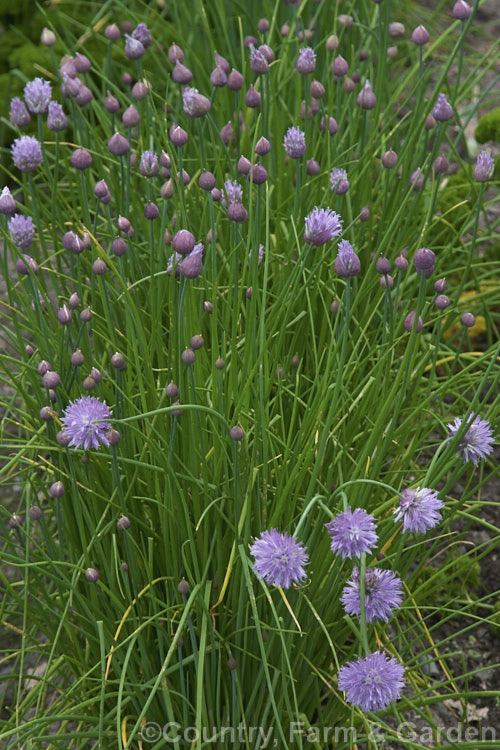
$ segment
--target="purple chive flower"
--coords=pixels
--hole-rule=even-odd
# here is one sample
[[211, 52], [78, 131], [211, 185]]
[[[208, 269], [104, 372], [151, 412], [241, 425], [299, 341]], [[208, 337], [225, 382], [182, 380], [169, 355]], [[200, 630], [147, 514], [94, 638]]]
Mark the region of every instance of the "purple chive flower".
[[139, 168], [141, 174], [147, 177], [152, 177], [159, 173], [159, 166], [158, 159], [155, 153], [150, 150], [146, 150], [141, 156]]
[[34, 238], [35, 227], [31, 217], [26, 217], [20, 214], [16, 214], [8, 221], [8, 228], [12, 242], [18, 247], [22, 248], [26, 248], [30, 246]]
[[238, 203], [241, 204], [243, 199], [243, 192], [241, 186], [235, 181], [227, 180], [224, 184], [224, 188], [226, 193], [227, 199], [228, 204]]
[[453, 110], [451, 106], [448, 102], [446, 97], [442, 92], [438, 96], [436, 103], [432, 111], [432, 113], [436, 121], [444, 122], [450, 120], [453, 116]]
[[358, 706], [364, 711], [377, 711], [385, 708], [400, 697], [401, 691], [404, 686], [404, 669], [394, 657], [390, 657], [380, 650], [342, 666], [338, 675], [338, 688], [346, 692], [346, 699], [350, 704]]
[[[400, 607], [403, 598], [402, 591], [402, 584], [400, 578], [391, 571], [374, 568], [367, 568], [365, 574], [365, 617], [367, 623], [376, 620], [388, 621], [394, 610]], [[354, 566], [351, 578], [343, 590], [341, 600], [346, 613], [352, 616], [361, 617], [361, 603], [360, 586], [361, 578], [359, 568]]]
[[347, 178], [347, 174], [345, 170], [340, 168], [333, 168], [330, 173], [330, 190], [335, 193], [339, 195], [345, 194], [349, 188], [349, 183]]
[[107, 435], [110, 429], [111, 410], [106, 403], [93, 396], [83, 396], [70, 403], [64, 411], [61, 419], [65, 435], [70, 439], [69, 446], [88, 450], [92, 447], [98, 449], [102, 445], [109, 446], [109, 441]]
[[360, 508], [352, 510], [349, 506], [346, 511], [339, 514], [330, 522], [325, 525], [331, 536], [331, 549], [336, 554], [340, 554], [343, 558], [358, 557], [365, 552], [369, 552], [378, 540], [378, 536], [375, 530], [375, 518], [365, 510]]
[[12, 158], [15, 166], [23, 172], [31, 172], [37, 169], [42, 162], [42, 150], [40, 142], [34, 137], [30, 136], [22, 136], [19, 138], [15, 139], [11, 148]]
[[27, 83], [24, 89], [24, 97], [29, 111], [34, 114], [46, 114], [48, 110], [48, 106], [51, 99], [52, 93], [51, 84], [47, 81], [38, 77]]
[[483, 150], [478, 155], [474, 173], [475, 179], [479, 182], [486, 182], [492, 179], [494, 172], [494, 161], [489, 152]]
[[176, 83], [183, 84], [187, 84], [192, 80], [193, 76], [192, 72], [178, 60], [176, 60], [174, 68], [172, 72], [172, 78]]
[[0, 213], [5, 215], [14, 213], [16, 209], [16, 203], [8, 187], [6, 185], [1, 192], [0, 197]]
[[186, 115], [194, 118], [204, 116], [211, 109], [211, 103], [209, 99], [200, 93], [197, 89], [186, 86], [182, 93], [183, 109]]
[[303, 238], [305, 242], [320, 246], [340, 235], [342, 231], [342, 218], [334, 211], [329, 208], [326, 209], [315, 207], [309, 215], [305, 219], [305, 229]]
[[55, 101], [50, 101], [48, 105], [47, 128], [52, 131], [57, 132], [66, 129], [68, 125], [68, 120], [61, 105]]
[[300, 158], [305, 155], [306, 151], [305, 133], [297, 127], [290, 127], [286, 132], [283, 143], [286, 152], [292, 159]]
[[250, 548], [250, 552], [255, 559], [253, 569], [258, 578], [263, 579], [270, 585], [286, 589], [290, 587], [292, 582], [299, 583], [306, 577], [305, 567], [309, 560], [307, 552], [301, 543], [291, 536], [285, 533], [280, 533], [276, 528], [263, 532]]
[[311, 47], [307, 47], [300, 50], [298, 59], [296, 65], [296, 69], [301, 75], [305, 75], [313, 73], [315, 69], [316, 63], [316, 55]]
[[139, 23], [132, 33], [132, 38], [139, 41], [143, 46], [145, 48], [149, 47], [151, 43], [151, 35], [149, 30], [145, 23]]
[[361, 269], [360, 261], [351, 244], [347, 240], [343, 240], [339, 243], [338, 252], [334, 265], [335, 272], [340, 276], [346, 278], [350, 278], [359, 274]]
[[144, 55], [145, 48], [141, 41], [125, 33], [125, 54], [128, 58], [133, 60], [138, 59]]
[[[260, 243], [258, 250], [257, 266], [259, 269], [262, 265], [264, 253], [264, 246]], [[253, 250], [250, 250], [248, 255], [249, 261], [250, 261], [253, 254]], [[247, 268], [251, 267], [250, 266], [248, 262], [247, 264]]]
[[[481, 419], [478, 414], [475, 418], [470, 417], [468, 423], [468, 428], [457, 448], [457, 450], [463, 458], [465, 462], [472, 461], [475, 465], [481, 459], [493, 452], [493, 433], [488, 421]], [[449, 434], [448, 440], [452, 439], [461, 427], [463, 420], [462, 418], [457, 417], [452, 424], [448, 424]]]
[[438, 498], [437, 493], [430, 489], [424, 488], [418, 488], [414, 489], [407, 489], [402, 492], [399, 502], [399, 507], [394, 510], [395, 515], [394, 522], [403, 520], [403, 530], [415, 533], [423, 533], [432, 528], [440, 521], [441, 517], [439, 511], [443, 506], [442, 501]]
[[10, 119], [13, 124], [19, 127], [26, 127], [30, 123], [31, 119], [30, 115], [28, 111], [24, 102], [18, 97], [14, 97], [10, 103]]
[[252, 71], [257, 74], [266, 74], [269, 69], [269, 65], [267, 60], [263, 53], [258, 49], [253, 49], [250, 55], [250, 67]]

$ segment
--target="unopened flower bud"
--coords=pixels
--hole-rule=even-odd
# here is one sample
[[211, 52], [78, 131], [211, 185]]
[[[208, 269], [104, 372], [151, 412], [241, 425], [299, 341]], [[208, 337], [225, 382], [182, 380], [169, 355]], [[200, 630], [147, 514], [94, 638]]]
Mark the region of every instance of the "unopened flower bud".
[[127, 530], [130, 528], [131, 522], [130, 524], [130, 519], [126, 516], [122, 515], [118, 520], [116, 526], [118, 530], [123, 531]]
[[396, 153], [392, 150], [388, 150], [390, 151], [385, 152], [382, 158], [382, 163], [385, 168], [390, 169], [394, 168], [396, 166], [398, 158]]
[[126, 361], [124, 355], [116, 351], [111, 357], [111, 364], [116, 370], [121, 371], [125, 370], [127, 365], [126, 366]]
[[99, 572], [94, 568], [87, 568], [85, 572], [85, 576], [87, 581], [90, 583], [96, 583], [99, 579]]
[[204, 344], [204, 340], [202, 336], [198, 334], [195, 335], [190, 338], [190, 345], [192, 349], [196, 351], [197, 350], [202, 348]]
[[445, 309], [450, 305], [450, 301], [448, 297], [443, 294], [441, 294], [436, 297], [435, 304], [436, 308], [441, 310]]
[[83, 365], [85, 361], [84, 355], [83, 354], [80, 349], [77, 349], [71, 356], [70, 360], [71, 364], [75, 367], [79, 367]]
[[61, 481], [57, 481], [51, 485], [49, 489], [49, 493], [52, 498], [61, 498], [65, 493], [65, 487]]
[[[416, 315], [416, 310], [412, 310], [406, 317], [404, 321], [404, 327], [406, 331], [411, 332], [413, 329], [414, 324]], [[423, 322], [421, 317], [419, 315], [416, 327], [416, 332], [421, 332], [423, 327]]]
[[414, 256], [414, 262], [415, 268], [418, 274], [424, 274], [427, 278], [433, 273], [435, 265], [435, 256], [434, 252], [426, 248], [422, 248], [417, 250]]
[[195, 361], [195, 353], [192, 348], [187, 348], [182, 352], [181, 357], [181, 359], [185, 365], [189, 366], [193, 364]]
[[242, 428], [238, 425], [234, 425], [230, 430], [230, 436], [232, 440], [237, 441], [237, 442], [242, 440], [244, 436], [244, 432]]
[[465, 327], [470, 327], [474, 326], [476, 322], [476, 318], [475, 317], [472, 313], [468, 312], [467, 312], [462, 315], [461, 320], [461, 321]]

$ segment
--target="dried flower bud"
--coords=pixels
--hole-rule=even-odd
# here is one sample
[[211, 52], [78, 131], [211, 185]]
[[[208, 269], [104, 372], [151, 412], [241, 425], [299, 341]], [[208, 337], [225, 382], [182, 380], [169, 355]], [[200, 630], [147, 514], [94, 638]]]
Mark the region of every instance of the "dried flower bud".
[[179, 592], [183, 597], [188, 595], [190, 591], [190, 587], [188, 582], [183, 578], [179, 583], [177, 588]]

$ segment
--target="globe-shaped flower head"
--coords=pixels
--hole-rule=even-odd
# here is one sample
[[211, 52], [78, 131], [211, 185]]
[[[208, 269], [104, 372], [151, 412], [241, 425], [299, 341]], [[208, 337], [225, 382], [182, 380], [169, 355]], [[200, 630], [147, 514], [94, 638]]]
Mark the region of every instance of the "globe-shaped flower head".
[[335, 272], [340, 276], [346, 278], [351, 278], [359, 274], [361, 269], [360, 259], [355, 252], [351, 244], [346, 240], [342, 240], [338, 246], [338, 253], [334, 265]]
[[342, 218], [334, 211], [329, 208], [326, 209], [315, 207], [309, 215], [305, 219], [304, 242], [320, 246], [340, 235], [342, 231]]
[[377, 711], [387, 707], [393, 701], [399, 698], [402, 689], [404, 685], [404, 669], [394, 657], [390, 657], [381, 651], [377, 651], [355, 661], [350, 662], [339, 670], [338, 681], [338, 689], [346, 691], [346, 698], [350, 704], [358, 706], [364, 711]]
[[46, 114], [48, 110], [48, 106], [51, 99], [52, 92], [50, 82], [38, 77], [27, 83], [24, 89], [24, 97], [29, 111], [35, 114]]
[[256, 539], [250, 550], [255, 559], [254, 566], [254, 571], [259, 578], [276, 587], [289, 588], [292, 582], [300, 583], [306, 576], [305, 567], [308, 563], [308, 555], [303, 545], [292, 536], [285, 533], [280, 533], [276, 528], [262, 533], [260, 537]]
[[399, 508], [394, 510], [395, 515], [394, 521], [403, 521], [403, 530], [415, 533], [425, 533], [428, 529], [432, 528], [438, 523], [441, 518], [439, 511], [443, 506], [442, 502], [438, 497], [436, 492], [426, 488], [418, 488], [414, 489], [407, 489], [402, 492], [399, 503]]
[[283, 144], [286, 152], [290, 157], [295, 159], [300, 158], [305, 155], [306, 151], [305, 133], [297, 127], [290, 127], [287, 131], [285, 135]]
[[494, 161], [489, 152], [484, 150], [479, 153], [474, 171], [474, 177], [479, 182], [486, 182], [492, 179], [494, 172]]
[[62, 421], [65, 436], [69, 439], [70, 446], [87, 450], [91, 448], [99, 449], [101, 445], [109, 446], [108, 434], [111, 427], [110, 421], [111, 411], [106, 403], [93, 396], [83, 396], [70, 403], [63, 413]]
[[[367, 568], [365, 574], [365, 613], [366, 623], [375, 620], [382, 620], [387, 622], [394, 609], [399, 608], [402, 601], [402, 584], [400, 578], [391, 571], [377, 568]], [[360, 571], [356, 565], [353, 569], [352, 576], [342, 594], [341, 600], [345, 610], [349, 615], [361, 617]]]
[[[468, 428], [457, 449], [459, 453], [463, 458], [465, 462], [472, 461], [475, 465], [481, 459], [493, 452], [493, 433], [488, 421], [481, 419], [478, 415], [473, 418], [469, 418], [468, 423]], [[452, 424], [448, 424], [449, 434], [449, 439], [451, 439], [456, 435], [462, 424], [463, 419], [457, 417]]]
[[339, 195], [345, 194], [349, 188], [349, 183], [347, 178], [347, 174], [345, 170], [341, 168], [333, 168], [330, 173], [330, 190], [335, 193]]
[[11, 239], [16, 246], [22, 248], [26, 248], [30, 246], [34, 238], [35, 227], [31, 217], [26, 217], [20, 214], [16, 214], [8, 221], [8, 226]]
[[315, 69], [316, 63], [316, 55], [311, 47], [307, 47], [300, 50], [298, 59], [296, 65], [296, 69], [301, 75], [305, 75], [313, 73]]
[[19, 138], [15, 139], [11, 149], [12, 157], [15, 166], [23, 172], [31, 172], [36, 170], [42, 162], [42, 150], [40, 142], [34, 137], [30, 136], [22, 136]]
[[370, 551], [377, 541], [378, 536], [375, 530], [375, 518], [364, 509], [357, 508], [353, 511], [349, 506], [346, 511], [339, 514], [330, 522], [325, 525], [331, 536], [331, 549], [335, 554], [339, 554], [344, 558], [359, 557], [362, 553]]

